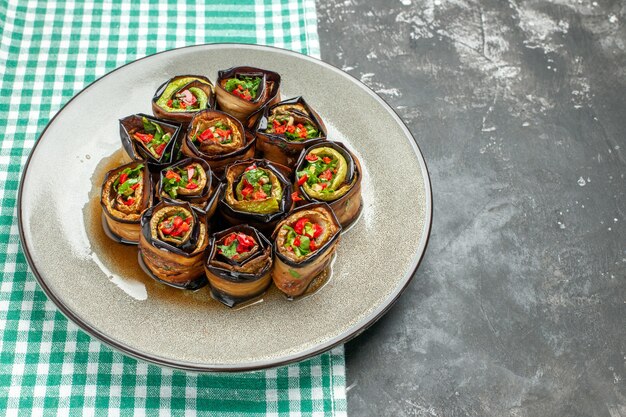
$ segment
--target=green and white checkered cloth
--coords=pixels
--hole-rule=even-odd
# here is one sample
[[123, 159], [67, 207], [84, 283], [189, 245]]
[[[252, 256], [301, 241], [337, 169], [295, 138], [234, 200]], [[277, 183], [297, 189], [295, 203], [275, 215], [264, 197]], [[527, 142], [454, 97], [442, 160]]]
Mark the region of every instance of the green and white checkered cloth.
[[148, 3], [94, 2], [79, 0], [0, 0], [0, 156], [0, 414], [13, 415], [191, 415], [250, 416], [255, 415], [346, 416], [344, 355], [342, 347], [296, 365], [260, 372], [237, 374], [192, 374], [151, 365], [126, 357], [91, 338], [66, 319], [45, 296], [28, 267], [19, 242], [16, 220], [16, 197], [21, 170], [36, 139], [48, 121], [75, 93], [100, 76], [130, 61], [159, 51], [187, 45], [214, 42], [238, 42], [268, 44], [319, 56], [314, 0], [284, 0], [210, 1], [198, 5], [172, 0], [152, 0]]

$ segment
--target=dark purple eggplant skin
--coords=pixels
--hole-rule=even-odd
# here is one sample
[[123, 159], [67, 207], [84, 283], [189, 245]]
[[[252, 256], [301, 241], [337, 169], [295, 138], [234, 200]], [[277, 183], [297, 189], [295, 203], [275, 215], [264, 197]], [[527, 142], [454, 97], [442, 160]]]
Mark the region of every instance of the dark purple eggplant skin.
[[[248, 225], [237, 225], [227, 229], [216, 233], [211, 237], [207, 251], [207, 256], [205, 268], [213, 274], [224, 280], [236, 283], [256, 281], [268, 273], [272, 265], [273, 253], [273, 245], [265, 236], [256, 229]], [[236, 232], [241, 232], [254, 237], [259, 246], [258, 253], [240, 263], [223, 257], [220, 261], [233, 265], [242, 266], [264, 254], [269, 249], [268, 263], [262, 270], [255, 274], [246, 273], [242, 273], [214, 266], [209, 263], [217, 256], [217, 243], [226, 236]], [[211, 291], [214, 298], [229, 307], [233, 307], [256, 297], [265, 292], [271, 283], [271, 278], [267, 286], [258, 292], [246, 297], [236, 297], [232, 295], [211, 287]]]
[[[151, 173], [155, 173], [179, 159], [180, 155], [181, 140], [184, 132], [180, 123], [161, 119], [142, 113], [131, 115], [119, 120], [120, 132], [120, 138], [124, 149], [129, 157], [133, 160], [145, 160]], [[138, 127], [142, 126], [142, 117], [146, 117], [150, 121], [158, 123], [167, 132], [171, 133], [171, 138], [164, 151], [160, 159], [155, 159], [150, 153], [146, 151], [133, 140], [129, 131], [135, 126]]]
[[229, 169], [240, 164], [247, 165], [255, 163], [260, 167], [271, 170], [278, 179], [283, 189], [283, 197], [279, 205], [279, 209], [276, 213], [268, 214], [261, 214], [244, 212], [232, 208], [225, 200], [223, 193], [218, 206], [218, 209], [227, 222], [234, 225], [241, 224], [248, 224], [256, 228], [266, 235], [269, 235], [278, 221], [293, 208], [294, 203], [292, 197], [292, 185], [289, 179], [291, 171], [286, 167], [276, 164], [264, 159], [250, 159], [236, 162], [228, 166], [225, 171], [224, 176], [225, 187], [236, 187], [241, 177], [237, 177], [233, 183], [229, 184], [226, 178]]
[[[160, 201], [177, 202], [187, 202], [191, 204], [197, 204], [202, 206], [192, 205], [192, 209], [202, 215], [207, 216], [212, 208], [221, 197], [225, 185], [215, 174], [207, 162], [199, 158], [186, 158], [166, 167], [161, 170], [156, 188], [156, 196]], [[178, 195], [176, 199], [173, 199], [164, 192], [162, 182], [166, 172], [170, 169], [190, 164], [195, 163], [200, 164], [207, 174], [207, 184], [200, 196], [188, 196]]]

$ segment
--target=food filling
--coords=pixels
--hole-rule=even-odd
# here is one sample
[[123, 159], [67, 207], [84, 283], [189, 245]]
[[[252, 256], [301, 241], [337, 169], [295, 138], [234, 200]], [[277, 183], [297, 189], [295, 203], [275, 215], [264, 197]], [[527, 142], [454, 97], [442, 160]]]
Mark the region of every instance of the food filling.
[[237, 260], [252, 250], [256, 245], [254, 238], [244, 233], [238, 232], [240, 233], [232, 233], [225, 237], [221, 245], [218, 245], [218, 253], [227, 258], [233, 260]]
[[138, 190], [143, 180], [143, 174], [142, 170], [144, 166], [142, 163], [133, 168], [128, 167], [123, 170], [113, 184], [113, 188], [117, 194], [117, 202], [125, 206], [133, 206], [140, 198], [140, 190]]
[[228, 79], [224, 85], [224, 89], [234, 95], [246, 101], [253, 101], [258, 97], [259, 89], [262, 81], [262, 77], [239, 76], [237, 77]]
[[199, 189], [202, 176], [201, 173], [202, 167], [197, 164], [191, 164], [184, 167], [178, 167], [167, 170], [162, 180], [163, 184], [163, 189], [171, 198], [176, 199], [181, 188], [187, 190], [193, 191]]
[[134, 139], [142, 145], [150, 154], [150, 155], [156, 159], [160, 159], [167, 145], [171, 139], [170, 133], [166, 133], [158, 123], [149, 120], [145, 117], [142, 116], [143, 130], [139, 130], [132, 135]]
[[158, 228], [162, 235], [168, 238], [182, 241], [191, 228], [192, 216], [182, 210], [177, 212], [169, 214], [159, 221]]
[[268, 126], [267, 132], [282, 135], [292, 141], [301, 141], [307, 139], [319, 137], [319, 129], [311, 123], [307, 121], [303, 121], [303, 123], [297, 122], [293, 116], [289, 114], [279, 114], [269, 118], [272, 125]]
[[347, 173], [347, 162], [343, 155], [334, 149], [329, 147], [314, 148], [305, 156], [306, 164], [302, 170], [297, 172], [297, 185], [303, 188], [307, 195], [322, 200], [330, 200], [335, 199], [346, 193], [350, 189], [350, 184], [345, 184]]
[[211, 126], [204, 129], [199, 125], [196, 129], [196, 131], [192, 136], [192, 141], [201, 143], [210, 142], [225, 145], [233, 142], [233, 130], [226, 123], [219, 121]]
[[289, 251], [294, 253], [297, 257], [305, 256], [316, 250], [322, 244], [317, 240], [322, 235], [324, 231], [323, 227], [318, 224], [311, 221], [308, 218], [304, 217], [298, 220], [293, 226], [283, 225], [282, 227], [288, 231], [284, 243], [284, 248]]

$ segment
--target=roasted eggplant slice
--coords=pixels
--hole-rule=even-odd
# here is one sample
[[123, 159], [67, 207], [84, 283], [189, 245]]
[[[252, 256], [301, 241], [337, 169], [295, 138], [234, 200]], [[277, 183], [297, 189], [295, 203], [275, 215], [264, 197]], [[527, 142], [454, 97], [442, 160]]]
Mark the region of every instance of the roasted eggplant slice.
[[141, 231], [139, 245], [139, 259], [147, 274], [157, 280], [177, 288], [190, 289], [197, 289], [206, 284], [206, 277], [204, 273], [204, 251], [208, 244], [208, 232], [203, 216], [199, 216], [188, 203], [168, 202], [164, 201], [145, 211], [141, 218]]
[[362, 175], [360, 162], [343, 144], [338, 142], [328, 141], [311, 146], [302, 152], [297, 164], [294, 200], [298, 200], [298, 204], [313, 202], [327, 202], [333, 210], [339, 221], [344, 228], [350, 224], [357, 218], [362, 206], [361, 195], [361, 179]]
[[181, 75], [172, 78], [161, 85], [157, 90], [152, 100], [152, 110], [155, 116], [162, 119], [172, 120], [181, 123], [186, 126], [197, 112], [206, 109], [215, 108], [214, 88], [212, 82], [207, 78], [203, 76], [193, 75]]
[[279, 94], [281, 76], [278, 73], [258, 68], [245, 67], [236, 67], [218, 72], [218, 78], [216, 88], [216, 99], [220, 109], [232, 115], [244, 123], [252, 113], [256, 111], [266, 104], [271, 105], [278, 103], [280, 100], [280, 92]]
[[302, 295], [313, 280], [328, 267], [340, 238], [341, 226], [331, 208], [325, 203], [312, 203], [297, 209], [292, 212], [276, 226], [272, 236], [274, 240], [274, 263], [272, 271], [272, 277], [276, 286], [289, 297], [296, 297]]
[[189, 202], [193, 209], [197, 211], [208, 219], [212, 216], [216, 208], [224, 186], [215, 175], [206, 161], [196, 158], [187, 158], [162, 170], [157, 188], [157, 195], [160, 200], [185, 202]]
[[255, 140], [252, 134], [246, 133], [241, 123], [235, 118], [223, 112], [214, 110], [206, 110], [200, 112], [193, 118], [183, 141], [182, 151], [186, 156], [195, 157], [205, 160], [217, 174], [221, 174], [227, 165], [238, 160], [247, 159], [253, 156], [255, 151], [254, 145]]
[[302, 97], [296, 97], [276, 104], [272, 106], [266, 106], [257, 113], [251, 115], [247, 122], [248, 128], [256, 132], [257, 140], [257, 155], [266, 159], [293, 168], [302, 150], [313, 144], [326, 139], [326, 127], [315, 111], [309, 107]]
[[289, 174], [289, 169], [270, 162], [266, 160], [251, 160], [241, 161], [228, 166], [225, 172], [225, 190], [219, 206], [221, 214], [231, 224], [249, 224], [265, 233], [271, 233], [278, 219], [291, 210], [293, 205], [292, 194], [292, 186], [288, 180]]
[[230, 307], [238, 306], [250, 302], [263, 294], [271, 283], [272, 247], [268, 239], [252, 227], [245, 225], [239, 225], [217, 233], [211, 238], [208, 250], [209, 254], [205, 265], [205, 269], [211, 288], [212, 296], [217, 300]]
[[135, 161], [109, 171], [106, 175], [101, 190], [101, 203], [104, 219], [103, 226], [108, 235], [118, 242], [129, 244], [138, 244], [140, 236], [140, 219], [142, 212], [152, 205], [152, 180], [145, 161]]
[[148, 166], [151, 171], [156, 172], [176, 160], [180, 151], [179, 135], [181, 131], [181, 127], [180, 123], [165, 121], [140, 113], [120, 119], [120, 135], [123, 147], [130, 158], [134, 160], [146, 160]]

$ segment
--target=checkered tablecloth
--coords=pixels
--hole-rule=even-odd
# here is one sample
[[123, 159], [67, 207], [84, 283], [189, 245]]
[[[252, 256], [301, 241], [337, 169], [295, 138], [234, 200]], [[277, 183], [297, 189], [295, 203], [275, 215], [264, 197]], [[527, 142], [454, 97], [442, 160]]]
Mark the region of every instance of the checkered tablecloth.
[[198, 5], [172, 0], [153, 0], [149, 2], [24, 0], [0, 0], [0, 204], [0, 414], [21, 415], [192, 415], [241, 416], [261, 415], [346, 416], [344, 356], [342, 347], [296, 365], [260, 372], [237, 374], [191, 374], [142, 363], [114, 351], [88, 336], [67, 320], [45, 296], [28, 267], [19, 242], [16, 215], [16, 199], [20, 174], [31, 148], [48, 121], [75, 93], [100, 76], [132, 60], [160, 51], [186, 45], [213, 42], [237, 42], [269, 44], [319, 56], [318, 44], [314, 0], [287, 0], [209, 1]]

